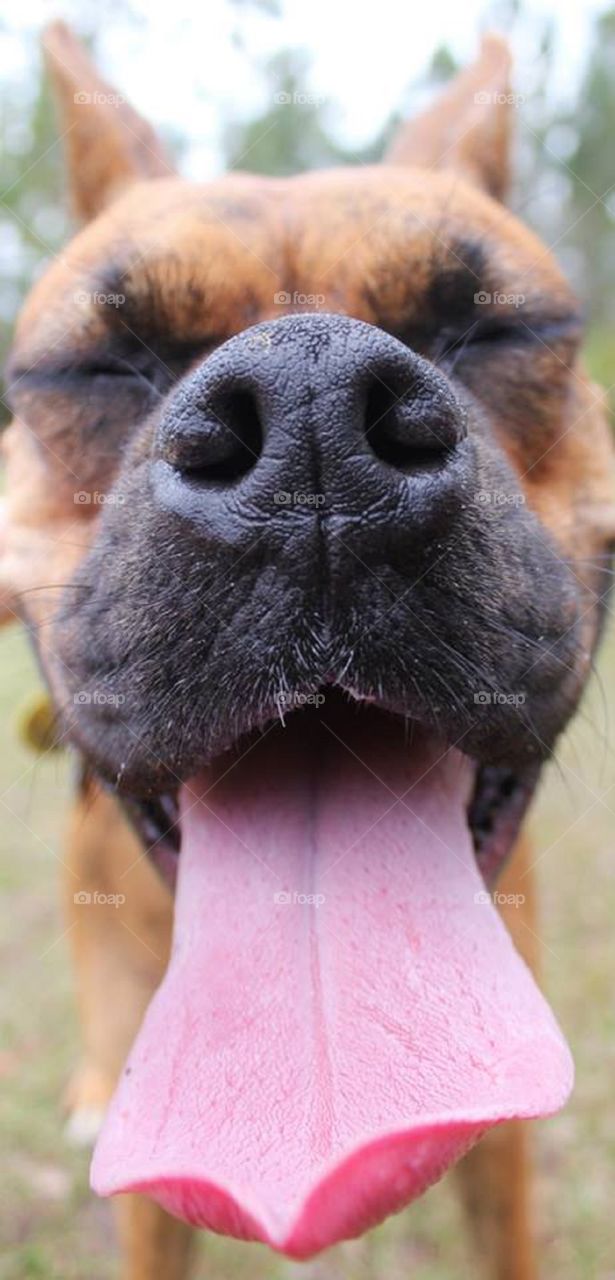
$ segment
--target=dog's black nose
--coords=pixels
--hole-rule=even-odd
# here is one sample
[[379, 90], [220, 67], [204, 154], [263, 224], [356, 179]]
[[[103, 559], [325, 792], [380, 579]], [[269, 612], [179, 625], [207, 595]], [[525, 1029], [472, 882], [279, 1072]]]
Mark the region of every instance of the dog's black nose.
[[344, 316], [301, 314], [254, 326], [226, 342], [187, 377], [169, 401], [157, 431], [155, 490], [160, 501], [207, 532], [236, 542], [244, 525], [252, 527], [282, 516], [302, 518], [309, 512], [323, 520], [361, 522], [376, 528], [397, 519], [420, 526], [430, 524], [461, 498], [468, 464], [464, 412], [449, 383], [433, 365], [378, 328]]

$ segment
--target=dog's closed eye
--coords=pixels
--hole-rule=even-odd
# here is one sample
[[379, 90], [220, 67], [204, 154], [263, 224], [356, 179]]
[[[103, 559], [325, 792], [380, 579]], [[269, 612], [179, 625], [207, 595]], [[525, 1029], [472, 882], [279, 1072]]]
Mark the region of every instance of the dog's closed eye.
[[90, 402], [100, 396], [108, 400], [128, 397], [148, 410], [183, 376], [213, 348], [214, 344], [199, 345], [168, 342], [158, 351], [141, 342], [136, 335], [123, 348], [102, 348], [82, 352], [68, 361], [59, 353], [31, 367], [26, 358], [9, 365], [7, 372], [7, 400], [16, 411], [20, 411], [23, 396], [47, 397], [60, 395], [82, 401], [85, 395]]
[[512, 349], [533, 351], [537, 348], [565, 346], [568, 357], [572, 357], [582, 337], [582, 317], [577, 313], [558, 314], [554, 312], [523, 311], [520, 306], [517, 311], [508, 310], [501, 316], [479, 316], [477, 311], [462, 325], [443, 322], [438, 329], [427, 330], [415, 325], [396, 335], [409, 346], [431, 359], [439, 363], [455, 356], [455, 364], [463, 353], [484, 358], [499, 356]]

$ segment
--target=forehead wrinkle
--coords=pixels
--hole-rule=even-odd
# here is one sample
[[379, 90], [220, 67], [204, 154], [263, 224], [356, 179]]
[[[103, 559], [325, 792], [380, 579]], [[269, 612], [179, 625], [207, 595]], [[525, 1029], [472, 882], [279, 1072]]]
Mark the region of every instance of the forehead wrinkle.
[[176, 321], [182, 317], [178, 312], [187, 310], [204, 312], [207, 298], [207, 262], [183, 261], [180, 253], [171, 251], [163, 257], [125, 265], [109, 265], [94, 273], [93, 282], [101, 300], [108, 299], [100, 308], [112, 323], [120, 319], [132, 325], [140, 324], [149, 329], [165, 318], [168, 311], [174, 308]]
[[106, 330], [115, 333], [124, 326], [144, 334], [172, 333], [176, 337], [198, 338], [224, 334], [234, 319], [249, 324], [259, 317], [263, 290], [258, 274], [244, 262], [238, 263], [238, 252], [234, 243], [229, 243], [226, 258], [219, 242], [209, 253], [182, 252], [181, 246], [134, 263], [109, 264], [94, 272], [91, 278], [92, 293], [98, 294], [97, 313]]

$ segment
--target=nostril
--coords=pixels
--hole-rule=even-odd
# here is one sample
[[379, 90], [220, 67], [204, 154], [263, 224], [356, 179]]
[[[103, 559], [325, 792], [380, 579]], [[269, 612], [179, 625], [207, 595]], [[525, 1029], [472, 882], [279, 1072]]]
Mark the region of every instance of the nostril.
[[238, 479], [252, 469], [262, 453], [263, 439], [262, 426], [255, 397], [250, 391], [237, 391], [229, 394], [213, 407], [213, 413], [218, 420], [224, 442], [221, 456], [208, 462], [199, 469], [205, 478], [227, 480]]
[[366, 438], [374, 454], [382, 461], [399, 470], [410, 472], [432, 469], [441, 466], [451, 452], [452, 444], [449, 433], [438, 432], [437, 416], [431, 414], [422, 397], [415, 398], [412, 391], [399, 394], [393, 389], [378, 381], [372, 383], [366, 395], [364, 426]]
[[230, 483], [240, 479], [253, 468], [261, 455], [263, 444], [263, 431], [256, 400], [251, 391], [238, 390], [213, 397], [201, 411], [195, 410], [189, 421], [174, 434], [172, 454], [169, 460], [190, 479], [206, 482]]

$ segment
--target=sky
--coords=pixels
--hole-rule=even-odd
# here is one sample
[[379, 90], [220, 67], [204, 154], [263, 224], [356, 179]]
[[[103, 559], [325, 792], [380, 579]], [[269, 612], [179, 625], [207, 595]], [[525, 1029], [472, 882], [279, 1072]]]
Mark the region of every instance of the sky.
[[[98, 0], [99, 61], [106, 73], [148, 118], [189, 137], [190, 147], [185, 166], [189, 176], [205, 177], [220, 168], [220, 124], [231, 116], [247, 117], [267, 106], [257, 64], [284, 46], [306, 47], [313, 59], [306, 90], [325, 100], [332, 130], [347, 144], [361, 144], [374, 136], [392, 111], [404, 105], [410, 89], [425, 71], [435, 48], [444, 41], [461, 62], [473, 58], [481, 30], [494, 25], [494, 7], [481, 0], [432, 0], [428, 4], [399, 0], [358, 0], [282, 0], [279, 20], [254, 11], [234, 8], [227, 0], [129, 0], [136, 21], [126, 17], [118, 0]], [[555, 19], [556, 45], [554, 91], [564, 99], [581, 75], [593, 17], [607, 6], [597, 0], [524, 0], [523, 19], [511, 33], [517, 68], [515, 90], [527, 94], [536, 88], [538, 38], [546, 20]], [[0, 75], [34, 81], [32, 35], [54, 17], [63, 17], [84, 34], [88, 31], [91, 0], [4, 0], [0, 25]], [[240, 22], [244, 51], [232, 40]]]

